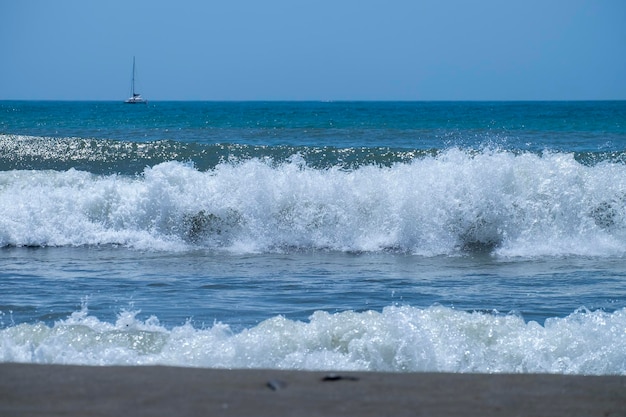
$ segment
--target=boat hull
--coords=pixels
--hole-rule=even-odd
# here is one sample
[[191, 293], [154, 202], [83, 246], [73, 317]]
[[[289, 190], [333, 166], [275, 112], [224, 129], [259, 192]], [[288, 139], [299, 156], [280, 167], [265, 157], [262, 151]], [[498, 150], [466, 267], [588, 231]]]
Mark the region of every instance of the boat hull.
[[140, 97], [132, 97], [124, 101], [124, 103], [129, 104], [147, 104], [147, 100], [144, 99]]

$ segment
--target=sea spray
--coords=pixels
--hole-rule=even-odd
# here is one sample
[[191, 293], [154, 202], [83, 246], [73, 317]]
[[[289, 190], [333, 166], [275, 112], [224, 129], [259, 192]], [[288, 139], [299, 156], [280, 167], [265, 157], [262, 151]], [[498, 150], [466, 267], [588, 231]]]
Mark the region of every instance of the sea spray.
[[267, 252], [299, 250], [323, 250], [357, 252], [395, 251], [431, 256], [483, 251], [505, 256], [583, 255], [598, 256], [622, 256], [626, 251], [626, 164], [605, 162], [590, 166], [579, 163], [568, 153], [520, 154], [498, 150], [475, 152], [451, 149], [435, 156], [428, 156], [389, 166], [367, 165], [352, 169], [337, 167], [319, 169], [311, 167], [296, 154], [282, 164], [266, 158], [220, 163], [210, 171], [200, 171], [191, 164], [169, 161], [146, 169], [138, 176], [98, 175], [72, 169], [65, 171], [0, 171], [0, 246], [124, 245], [132, 248], [156, 250], [184, 250], [198, 247], [213, 250]]

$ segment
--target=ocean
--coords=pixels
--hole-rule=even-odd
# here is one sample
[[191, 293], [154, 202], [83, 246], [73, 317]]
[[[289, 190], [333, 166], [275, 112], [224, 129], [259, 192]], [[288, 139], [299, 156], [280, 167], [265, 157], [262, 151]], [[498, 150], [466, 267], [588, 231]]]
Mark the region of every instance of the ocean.
[[1, 101], [0, 106], [0, 362], [105, 365], [168, 365], [211, 368], [264, 368], [279, 369], [626, 375], [626, 102], [150, 102], [146, 105], [127, 105], [120, 102], [57, 102]]

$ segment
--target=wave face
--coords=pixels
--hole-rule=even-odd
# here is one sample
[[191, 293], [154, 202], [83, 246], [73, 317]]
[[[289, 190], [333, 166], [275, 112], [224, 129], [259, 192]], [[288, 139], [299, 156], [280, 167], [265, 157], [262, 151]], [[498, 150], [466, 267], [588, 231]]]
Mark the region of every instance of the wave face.
[[[293, 155], [299, 155], [309, 167], [321, 169], [335, 167], [353, 169], [363, 165], [389, 166], [399, 162], [409, 162], [417, 157], [437, 154], [437, 150], [417, 150], [397, 149], [386, 147], [372, 147], [340, 148], [329, 146], [262, 145], [185, 143], [166, 140], [151, 142], [135, 142], [69, 137], [63, 138], [14, 135], [0, 135], [0, 171], [32, 169], [43, 170], [66, 170], [73, 168], [97, 174], [110, 174], [135, 175], [143, 172], [146, 166], [153, 166], [165, 162], [175, 161], [193, 164], [196, 169], [203, 171], [215, 169], [220, 163], [256, 159], [269, 159], [275, 163], [289, 162]], [[600, 153], [599, 158], [612, 157]], [[626, 157], [617, 153], [613, 158]]]
[[[416, 159], [439, 156], [443, 151], [439, 147], [445, 140], [422, 141], [422, 148], [382, 146], [383, 140], [376, 146], [338, 147], [334, 146], [272, 145], [221, 143], [181, 142], [169, 140], [161, 140], [149, 142], [136, 142], [76, 137], [43, 137], [0, 134], [0, 171], [15, 170], [67, 170], [72, 168], [102, 175], [112, 174], [139, 175], [146, 167], [173, 161], [191, 163], [200, 171], [212, 170], [222, 163], [231, 162], [240, 162], [253, 159], [270, 160], [275, 164], [289, 162], [295, 154], [310, 168], [321, 169], [338, 168], [351, 170], [370, 165], [389, 167], [399, 163], [409, 163]], [[573, 158], [579, 163], [590, 166], [605, 162], [626, 164], [626, 151], [617, 150], [573, 151]], [[455, 149], [472, 149], [473, 154], [484, 148], [500, 149], [501, 139], [486, 138], [466, 147], [457, 144], [465, 142], [457, 138], [449, 148]], [[385, 131], [379, 135], [398, 137], [399, 145], [409, 145], [402, 138], [402, 131]], [[543, 149], [511, 150], [516, 156], [529, 151], [541, 156]]]
[[562, 255], [623, 256], [626, 250], [626, 164], [606, 160], [591, 164], [580, 163], [572, 153], [518, 153], [497, 150], [467, 151], [454, 148], [400, 162], [363, 165], [350, 169], [343, 166], [312, 167], [298, 154], [276, 161], [270, 158], [255, 158], [220, 162], [204, 171], [189, 163], [167, 161], [144, 169], [140, 175], [95, 174], [77, 170], [13, 170], [0, 172], [0, 246], [121, 245], [139, 249], [164, 250], [198, 248], [244, 252], [264, 252], [312, 250], [359, 252], [395, 251], [431, 256], [479, 251], [506, 256], [558, 256]]
[[626, 375], [626, 308], [610, 313], [579, 310], [566, 317], [547, 319], [544, 327], [533, 321], [526, 323], [520, 316], [458, 311], [437, 305], [426, 309], [404, 306], [384, 308], [381, 313], [376, 311], [330, 313], [319, 311], [313, 314], [307, 322], [289, 320], [281, 316], [276, 316], [240, 333], [233, 333], [227, 325], [216, 323], [211, 328], [196, 329], [190, 323], [167, 330], [154, 316], [142, 322], [136, 318], [136, 312], [122, 312], [115, 323], [105, 323], [88, 314], [86, 308], [51, 326], [42, 323], [18, 325], [0, 330], [0, 361], [57, 364], [112, 365], [167, 365], [221, 368], [261, 368], [317, 370], [354, 370], [412, 372], [416, 371], [506, 373], [613, 374]]

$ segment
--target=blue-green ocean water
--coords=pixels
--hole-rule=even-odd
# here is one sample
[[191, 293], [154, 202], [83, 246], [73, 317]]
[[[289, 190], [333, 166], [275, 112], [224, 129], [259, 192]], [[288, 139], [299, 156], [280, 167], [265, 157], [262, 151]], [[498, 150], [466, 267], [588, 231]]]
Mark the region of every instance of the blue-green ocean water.
[[354, 369], [380, 371], [535, 372], [590, 374], [626, 374], [626, 102], [152, 102], [142, 106], [110, 102], [0, 102], [0, 361], [96, 364], [162, 364], [226, 368]]

